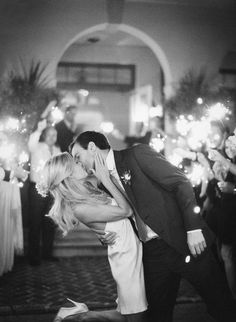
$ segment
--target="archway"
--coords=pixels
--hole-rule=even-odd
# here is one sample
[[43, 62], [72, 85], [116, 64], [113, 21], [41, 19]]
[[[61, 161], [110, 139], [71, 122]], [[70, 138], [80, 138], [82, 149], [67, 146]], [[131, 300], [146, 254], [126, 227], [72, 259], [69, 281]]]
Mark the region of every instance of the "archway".
[[159, 62], [162, 68], [164, 76], [164, 93], [165, 97], [169, 97], [172, 93], [172, 77], [169, 63], [167, 58], [163, 50], [153, 38], [152, 38], [146, 33], [134, 27], [124, 24], [115, 24], [103, 23], [105, 24], [100, 24], [84, 30], [71, 39], [58, 55], [59, 56], [55, 57], [53, 69], [54, 73], [54, 79], [56, 79], [56, 73], [57, 65], [66, 50], [76, 41], [81, 38], [94, 32], [101, 31], [107, 28], [114, 28], [115, 30], [119, 30], [139, 39], [151, 49]]

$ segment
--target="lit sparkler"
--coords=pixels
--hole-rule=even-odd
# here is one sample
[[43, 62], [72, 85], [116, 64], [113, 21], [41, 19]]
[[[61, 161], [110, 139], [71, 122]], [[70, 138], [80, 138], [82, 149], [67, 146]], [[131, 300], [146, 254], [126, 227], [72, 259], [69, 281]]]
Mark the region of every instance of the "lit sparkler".
[[175, 166], [179, 167], [179, 166], [183, 160], [183, 157], [176, 153], [174, 153], [168, 157], [168, 161]]
[[64, 116], [63, 112], [56, 106], [54, 107], [52, 107], [51, 114], [50, 114], [53, 124], [60, 122], [62, 120]]
[[23, 150], [20, 154], [18, 159], [19, 165], [23, 165], [23, 164], [28, 162], [29, 160], [29, 154], [28, 154], [24, 151]]
[[103, 132], [108, 133], [108, 134], [112, 132], [114, 129], [114, 124], [111, 122], [102, 122], [100, 126]]
[[187, 176], [191, 183], [192, 183], [193, 187], [199, 185], [203, 179], [204, 177], [204, 169], [202, 165], [198, 163], [193, 163], [192, 167], [191, 172], [188, 173]]
[[162, 151], [164, 149], [165, 145], [165, 138], [163, 138], [159, 135], [157, 135], [157, 137], [152, 138], [150, 142], [150, 146], [153, 148], [158, 152]]
[[5, 130], [10, 131], [18, 131], [19, 129], [20, 123], [18, 119], [14, 118], [11, 118], [10, 116], [10, 118], [6, 120], [5, 124], [4, 128], [5, 126]]
[[227, 108], [224, 104], [217, 102], [219, 103], [217, 103], [213, 105], [208, 108], [208, 118], [210, 121], [213, 120], [221, 120], [225, 118], [226, 118], [226, 116], [231, 114], [231, 112], [228, 107]]
[[203, 100], [200, 96], [198, 99], [197, 97], [197, 102], [199, 105], [203, 104]]
[[210, 132], [210, 124], [207, 120], [203, 119], [200, 121], [191, 121], [189, 125], [190, 129], [188, 135], [187, 143], [188, 143], [189, 148], [195, 151], [196, 151], [200, 150], [205, 143]]
[[191, 127], [191, 121], [187, 119], [184, 115], [180, 115], [176, 122], [176, 129], [179, 134], [183, 136], [186, 136], [189, 131]]

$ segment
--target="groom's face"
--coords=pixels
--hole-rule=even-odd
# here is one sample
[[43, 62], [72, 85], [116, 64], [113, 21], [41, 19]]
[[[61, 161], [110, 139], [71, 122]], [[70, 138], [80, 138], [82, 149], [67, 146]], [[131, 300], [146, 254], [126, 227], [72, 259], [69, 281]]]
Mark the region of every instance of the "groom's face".
[[87, 172], [94, 168], [95, 149], [94, 144], [93, 142], [90, 142], [87, 149], [85, 149], [82, 147], [77, 143], [76, 142], [71, 151], [73, 158], [77, 161], [79, 161], [83, 165]]

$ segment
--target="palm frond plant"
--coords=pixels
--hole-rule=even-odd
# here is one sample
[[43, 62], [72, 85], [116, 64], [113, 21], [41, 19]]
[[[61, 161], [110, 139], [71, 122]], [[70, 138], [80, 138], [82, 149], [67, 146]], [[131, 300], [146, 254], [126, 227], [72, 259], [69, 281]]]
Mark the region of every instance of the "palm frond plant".
[[[166, 111], [172, 119], [181, 114], [191, 114], [196, 117], [203, 116], [203, 109], [205, 109], [210, 105], [220, 100], [221, 102], [228, 99], [229, 97], [228, 93], [221, 87], [215, 75], [208, 76], [206, 70], [207, 69], [203, 68], [198, 72], [191, 69], [185, 73], [185, 74], [180, 80], [176, 87], [175, 95], [166, 101], [165, 104]], [[204, 104], [198, 104], [197, 101], [198, 98], [202, 98]]]
[[39, 61], [35, 62], [33, 59], [27, 69], [22, 60], [20, 60], [20, 68], [15, 68], [15, 70], [11, 70], [5, 78], [0, 81], [0, 117], [9, 116], [17, 117], [18, 118], [22, 117], [27, 118], [29, 130], [30, 130], [34, 127], [35, 123], [49, 102], [53, 99], [58, 99], [57, 89], [48, 87], [49, 82], [50, 80], [48, 75], [45, 75], [47, 64], [44, 64]]
[[[0, 132], [7, 137], [8, 142], [13, 143], [19, 153], [26, 150], [27, 152], [27, 143], [29, 136], [36, 126], [42, 112], [51, 100], [58, 99], [57, 89], [48, 87], [49, 82], [49, 78], [46, 74], [46, 69], [47, 65], [43, 64], [39, 61], [36, 62], [32, 60], [28, 68], [26, 68], [21, 59], [20, 64], [20, 69], [14, 68], [16, 69], [10, 71], [6, 77], [0, 80]], [[6, 125], [12, 117], [20, 126], [13, 129], [7, 125]]]

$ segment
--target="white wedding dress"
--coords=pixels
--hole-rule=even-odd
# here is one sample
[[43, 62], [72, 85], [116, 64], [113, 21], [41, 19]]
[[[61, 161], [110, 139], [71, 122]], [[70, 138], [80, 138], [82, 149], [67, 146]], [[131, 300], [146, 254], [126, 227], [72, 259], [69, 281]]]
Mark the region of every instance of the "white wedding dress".
[[[140, 313], [147, 310], [147, 303], [144, 282], [144, 277], [142, 259], [142, 244], [136, 235], [128, 218], [127, 218], [113, 222], [108, 222], [105, 227], [105, 232], [114, 232], [118, 235], [115, 244], [108, 246], [108, 257], [113, 277], [116, 283], [118, 296], [117, 303], [118, 304], [117, 309], [123, 315]], [[73, 308], [61, 307], [54, 321], [60, 321], [66, 317], [88, 311], [86, 304], [73, 301], [69, 299], [68, 300], [75, 304]], [[114, 206], [116, 205], [115, 199], [111, 199]]]
[[[117, 301], [118, 305], [117, 310], [122, 314], [135, 314], [147, 310], [147, 303], [144, 282], [144, 277], [142, 259], [142, 244], [136, 235], [128, 218], [113, 222], [108, 222], [105, 228], [105, 232], [114, 232], [118, 235], [115, 244], [108, 246], [108, 257], [113, 277], [117, 285], [117, 291], [118, 297]], [[115, 199], [112, 199], [112, 204], [116, 205]]]

